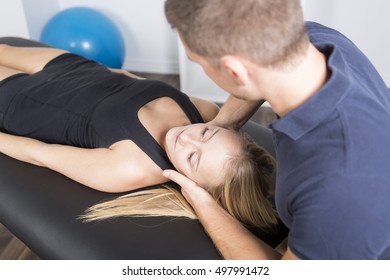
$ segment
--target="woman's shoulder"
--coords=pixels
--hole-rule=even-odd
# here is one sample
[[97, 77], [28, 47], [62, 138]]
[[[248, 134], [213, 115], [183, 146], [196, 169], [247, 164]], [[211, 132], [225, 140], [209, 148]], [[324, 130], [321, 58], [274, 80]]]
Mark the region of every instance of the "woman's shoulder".
[[215, 118], [219, 111], [219, 106], [216, 104], [212, 102], [202, 99], [194, 97], [190, 97], [191, 102], [193, 103], [198, 110], [205, 122], [209, 122]]
[[137, 189], [144, 186], [155, 185], [167, 182], [167, 179], [162, 174], [162, 170], [140, 147], [131, 140], [120, 140], [109, 147], [113, 154], [114, 154], [115, 162], [112, 166], [112, 173], [116, 173], [117, 180], [122, 182], [123, 188], [119, 191], [127, 191]]

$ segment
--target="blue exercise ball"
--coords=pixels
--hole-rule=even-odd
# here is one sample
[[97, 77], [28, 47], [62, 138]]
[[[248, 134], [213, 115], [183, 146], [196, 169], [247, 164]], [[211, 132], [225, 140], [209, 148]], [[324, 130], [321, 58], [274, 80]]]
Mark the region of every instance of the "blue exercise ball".
[[43, 29], [40, 40], [45, 43], [55, 47], [69, 51], [83, 56], [112, 68], [121, 68], [123, 64], [125, 53], [125, 46], [123, 38], [117, 26], [105, 15], [91, 8], [78, 7], [63, 10], [50, 19]]

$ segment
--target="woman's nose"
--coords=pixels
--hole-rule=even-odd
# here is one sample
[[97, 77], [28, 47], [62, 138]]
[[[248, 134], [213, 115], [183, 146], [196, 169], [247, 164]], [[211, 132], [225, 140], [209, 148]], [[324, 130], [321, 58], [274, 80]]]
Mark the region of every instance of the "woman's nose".
[[182, 145], [196, 145], [198, 142], [199, 141], [192, 136], [192, 135], [184, 133], [183, 132], [180, 136], [179, 140]]

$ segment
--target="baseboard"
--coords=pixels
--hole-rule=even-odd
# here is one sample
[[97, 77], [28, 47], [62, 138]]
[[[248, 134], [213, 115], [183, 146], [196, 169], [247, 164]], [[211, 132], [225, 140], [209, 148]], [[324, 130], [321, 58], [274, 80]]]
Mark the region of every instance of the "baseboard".
[[126, 58], [124, 62], [124, 64], [122, 68], [135, 72], [149, 73], [168, 74], [179, 74], [179, 63], [176, 61], [153, 60], [134, 58]]

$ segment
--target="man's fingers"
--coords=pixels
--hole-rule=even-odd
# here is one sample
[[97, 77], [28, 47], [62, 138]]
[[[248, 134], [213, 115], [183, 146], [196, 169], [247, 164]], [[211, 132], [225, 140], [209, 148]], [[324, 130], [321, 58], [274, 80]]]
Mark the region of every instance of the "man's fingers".
[[182, 187], [182, 193], [187, 201], [194, 207], [193, 202], [191, 198], [191, 192], [193, 192], [196, 188], [193, 187], [197, 184], [191, 180], [183, 175], [173, 170], [164, 170], [163, 175], [164, 176], [178, 184]]
[[169, 179], [180, 185], [182, 188], [186, 189], [190, 186], [193, 186], [197, 184], [191, 180], [178, 172], [173, 170], [164, 170], [163, 175], [164, 176]]
[[197, 213], [204, 205], [215, 204], [215, 202], [211, 195], [204, 189], [196, 184], [195, 182], [174, 170], [164, 170], [162, 175], [178, 184], [182, 187], [182, 193], [186, 199], [193, 207]]

